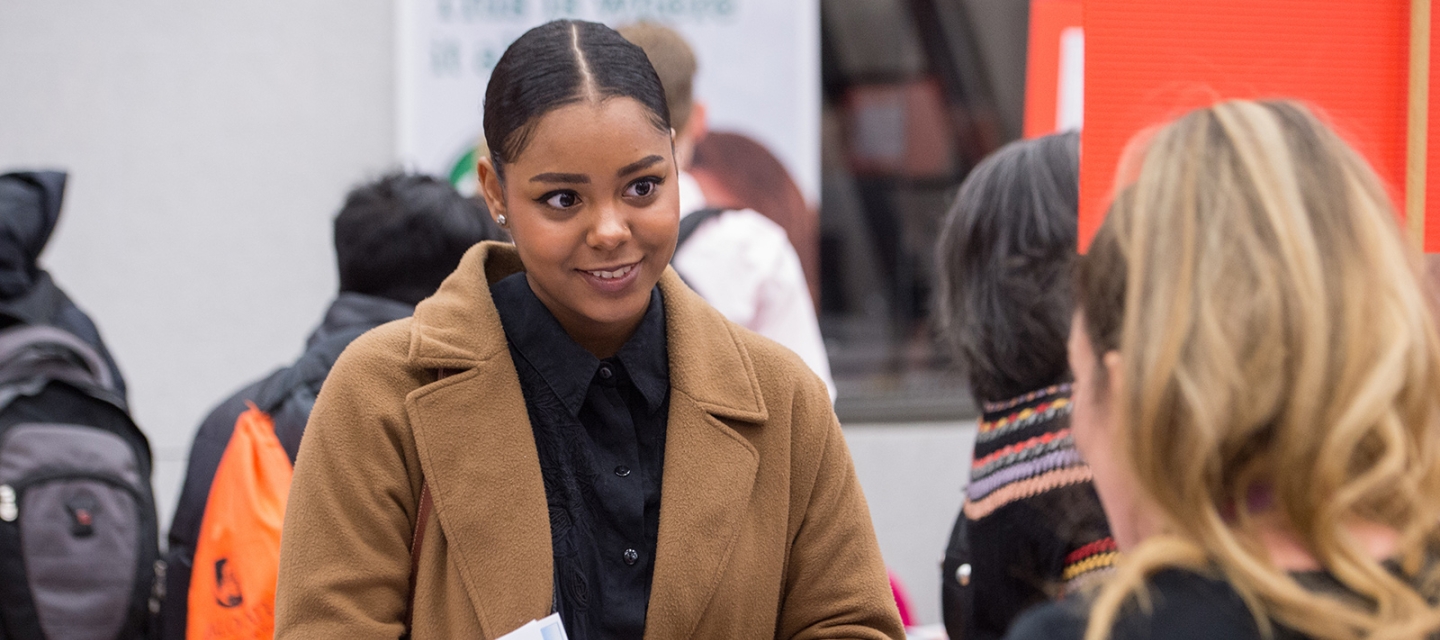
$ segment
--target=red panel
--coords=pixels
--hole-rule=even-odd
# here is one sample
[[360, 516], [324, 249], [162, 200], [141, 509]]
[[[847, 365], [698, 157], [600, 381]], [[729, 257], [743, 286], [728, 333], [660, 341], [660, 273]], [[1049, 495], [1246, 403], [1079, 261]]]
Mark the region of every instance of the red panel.
[[1440, 253], [1440, 157], [1436, 157], [1440, 150], [1440, 53], [1433, 44], [1435, 34], [1440, 32], [1440, 7], [1432, 7], [1431, 18], [1431, 36], [1429, 82], [1429, 113], [1427, 129], [1427, 160], [1426, 219], [1424, 245], [1424, 251], [1428, 253]]
[[1032, 0], [1030, 11], [1030, 26], [1028, 47], [1024, 127], [1024, 136], [1029, 139], [1054, 132], [1056, 128], [1061, 34], [1066, 28], [1082, 26], [1084, 4], [1079, 0]]
[[1401, 0], [1086, 0], [1084, 22], [1086, 37], [1085, 123], [1082, 148], [1080, 233], [1082, 251], [1096, 230], [1112, 195], [1116, 163], [1127, 140], [1143, 127], [1168, 120], [1190, 109], [1228, 98], [1298, 98], [1316, 105], [1351, 143], [1365, 155], [1396, 196], [1404, 191], [1409, 1]]

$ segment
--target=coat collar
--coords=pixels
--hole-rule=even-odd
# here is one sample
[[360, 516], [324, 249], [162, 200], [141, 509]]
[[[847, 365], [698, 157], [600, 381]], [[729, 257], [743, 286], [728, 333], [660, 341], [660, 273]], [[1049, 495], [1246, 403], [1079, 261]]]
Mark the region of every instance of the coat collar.
[[[664, 301], [672, 387], [717, 417], [759, 424], [769, 418], [750, 355], [734, 334], [737, 329], [684, 284], [676, 272], [668, 266], [659, 283]], [[418, 368], [463, 371], [508, 350], [501, 323], [488, 287], [509, 275], [524, 271], [517, 252], [508, 244], [486, 241], [467, 251], [456, 271], [443, 282], [437, 293], [417, 306], [412, 325], [409, 361]]]
[[[465, 532], [445, 537], [486, 637], [497, 637], [550, 612], [553, 565], [546, 498], [533, 436], [522, 392], [488, 285], [524, 269], [513, 247], [488, 241], [471, 249], [436, 294], [418, 305], [412, 324], [408, 361], [415, 369], [447, 371], [454, 374], [415, 390], [407, 398], [407, 412], [442, 532]], [[769, 418], [750, 354], [738, 337], [738, 331], [667, 268], [660, 282], [669, 348], [671, 392], [657, 557], [647, 618], [646, 638], [690, 636], [724, 574], [733, 541], [741, 530], [759, 467], [759, 452], [737, 429], [755, 428]]]

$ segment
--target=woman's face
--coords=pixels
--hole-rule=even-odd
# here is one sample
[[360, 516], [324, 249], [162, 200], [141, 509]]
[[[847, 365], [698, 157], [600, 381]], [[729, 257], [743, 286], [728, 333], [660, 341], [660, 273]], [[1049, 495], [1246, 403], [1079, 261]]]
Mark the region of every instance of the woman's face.
[[670, 134], [658, 131], [645, 107], [632, 98], [612, 98], [596, 103], [585, 101], [554, 110], [538, 119], [520, 156], [504, 166], [504, 188], [487, 159], [481, 161], [480, 174], [487, 203], [494, 215], [505, 214], [506, 224], [522, 261], [532, 290], [578, 343], [603, 357], [614, 353], [632, 333], [647, 309], [651, 292], [674, 253], [679, 217], [679, 204]]
[[1118, 390], [1122, 382], [1121, 358], [1118, 352], [1110, 351], [1098, 357], [1088, 335], [1083, 312], [1074, 313], [1068, 344], [1068, 356], [1073, 378], [1072, 395], [1071, 431], [1077, 448], [1092, 470], [1095, 488], [1100, 498], [1117, 545], [1123, 550], [1130, 549], [1156, 530], [1159, 519], [1152, 508], [1144, 500], [1128, 464], [1117, 446], [1118, 421], [1114, 409], [1119, 398]]

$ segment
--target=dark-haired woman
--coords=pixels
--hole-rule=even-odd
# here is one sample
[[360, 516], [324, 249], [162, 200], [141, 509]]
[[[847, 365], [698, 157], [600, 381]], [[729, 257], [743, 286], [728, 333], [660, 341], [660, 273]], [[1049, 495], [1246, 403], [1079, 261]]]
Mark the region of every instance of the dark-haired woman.
[[1072, 302], [1070, 273], [1076, 239], [1078, 195], [1078, 134], [1070, 133], [1011, 143], [980, 163], [967, 177], [941, 231], [938, 248], [939, 308], [944, 334], [984, 411], [974, 446], [970, 481], [942, 568], [942, 596], [946, 629], [953, 640], [999, 639], [1023, 610], [1091, 581], [1108, 569], [1115, 554], [1105, 515], [1070, 433], [1071, 400], [1066, 346]]
[[872, 638], [903, 637], [863, 498], [824, 384], [793, 354], [724, 320], [667, 269], [679, 225], [676, 174], [663, 91], [643, 52], [603, 25], [565, 20], [536, 27], [511, 45], [495, 69], [486, 93], [485, 132], [492, 154], [479, 165], [483, 193], [492, 214], [512, 235], [515, 245], [479, 244], [412, 319], [388, 325], [358, 339], [342, 356], [321, 393], [299, 455], [284, 533], [277, 605], [276, 638], [394, 638], [409, 630], [412, 638], [494, 638], [557, 611], [572, 638]]

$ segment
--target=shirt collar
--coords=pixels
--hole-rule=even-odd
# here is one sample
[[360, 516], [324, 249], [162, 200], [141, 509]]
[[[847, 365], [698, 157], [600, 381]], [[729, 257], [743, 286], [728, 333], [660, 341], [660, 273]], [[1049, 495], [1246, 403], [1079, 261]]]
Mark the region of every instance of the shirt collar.
[[653, 413], [660, 408], [667, 396], [670, 387], [668, 371], [668, 358], [663, 300], [658, 287], [652, 290], [650, 302], [646, 312], [635, 332], [616, 355], [635, 387], [645, 399], [649, 410]]
[[[577, 416], [601, 362], [573, 340], [530, 288], [525, 274], [521, 272], [509, 276], [491, 286], [491, 294], [507, 338], [516, 351], [537, 371], [572, 415]], [[658, 409], [668, 395], [669, 383], [663, 305], [658, 287], [652, 290], [650, 304], [635, 333], [622, 347], [616, 356], [652, 412]]]

